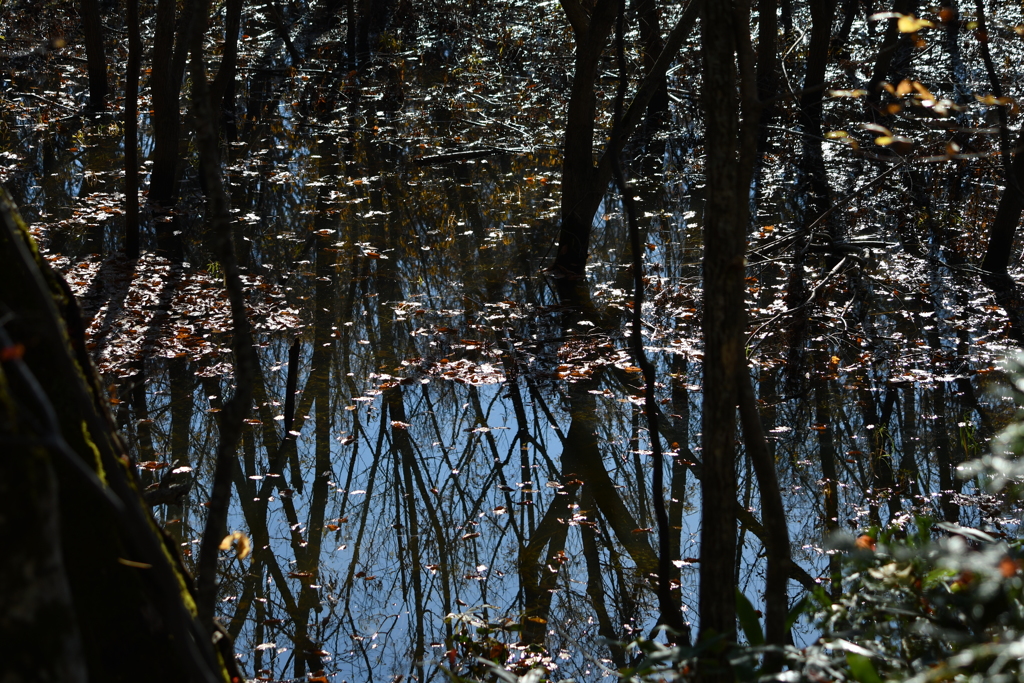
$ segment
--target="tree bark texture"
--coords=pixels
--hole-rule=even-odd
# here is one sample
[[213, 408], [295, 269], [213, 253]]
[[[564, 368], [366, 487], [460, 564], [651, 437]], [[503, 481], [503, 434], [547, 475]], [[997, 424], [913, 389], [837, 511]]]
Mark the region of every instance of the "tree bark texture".
[[704, 340], [702, 437], [703, 472], [701, 479], [702, 510], [700, 588], [700, 640], [712, 646], [697, 670], [701, 681], [730, 682], [734, 679], [723, 652], [736, 638], [735, 566], [736, 558], [736, 409], [739, 398], [739, 372], [744, 360], [744, 313], [745, 239], [749, 215], [749, 176], [742, 167], [743, 159], [752, 156], [741, 133], [739, 114], [740, 104], [736, 56], [739, 23], [743, 18], [737, 1], [711, 1], [701, 4], [703, 87], [702, 100], [706, 124], [706, 159], [707, 195], [705, 210], [703, 275], [704, 305], [702, 328]]
[[0, 303], [5, 319], [0, 336], [0, 440], [4, 456], [0, 480], [19, 484], [17, 495], [0, 497], [0, 528], [26, 536], [20, 572], [12, 572], [16, 556], [4, 557], [0, 569], [7, 579], [0, 583], [0, 637], [6, 648], [17, 642], [18, 658], [5, 658], [5, 680], [70, 680], [137, 681], [142, 671], [149, 681], [228, 681], [227, 658], [212, 647], [210, 632], [196, 621], [194, 599], [176, 547], [167, 543], [144, 504], [124, 445], [117, 434], [99, 379], [87, 356], [81, 314], [66, 284], [39, 255], [8, 196], [0, 192]]

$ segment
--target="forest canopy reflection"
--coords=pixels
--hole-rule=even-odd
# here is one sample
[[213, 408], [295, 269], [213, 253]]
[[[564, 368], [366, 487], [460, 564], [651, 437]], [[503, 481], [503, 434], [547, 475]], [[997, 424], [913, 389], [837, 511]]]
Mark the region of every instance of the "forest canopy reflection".
[[[103, 379], [91, 389], [110, 405], [144, 500], [182, 562], [187, 628], [233, 643], [234, 655], [201, 647], [205, 666], [235, 657], [238, 675], [255, 680], [392, 681], [492, 674], [479, 656], [520, 675], [539, 663], [551, 679], [596, 680], [639, 662], [635, 638], [704, 649], [695, 676], [729, 682], [738, 675], [723, 643], [776, 646], [758, 661], [765, 674], [782, 670], [781, 648], [814, 644], [818, 632], [791, 612], [809, 594], [841, 602], [843, 552], [826, 549], [839, 534], [919, 543], [969, 529], [1008, 541], [1018, 537], [1017, 504], [984, 489], [984, 475], [958, 479], [958, 467], [988, 453], [988, 443], [1015, 415], [1000, 360], [1024, 341], [1017, 244], [1024, 160], [1018, 149], [1019, 11], [999, 4], [867, 7], [855, 0], [466, 2], [123, 0], [15, 0], [0, 18], [4, 59], [0, 177], [47, 263], [62, 275], [80, 307], [60, 308], [74, 361], [86, 351]], [[97, 677], [103, 633], [69, 608], [84, 665]], [[23, 350], [33, 373], [46, 368], [32, 335], [3, 344], [4, 378]], [[40, 526], [75, 520], [61, 492], [75, 477], [57, 467], [59, 517]], [[3, 324], [28, 314], [12, 303], [29, 284], [8, 285]], [[0, 257], [26, 259], [14, 219]], [[105, 462], [119, 461], [114, 438]]]

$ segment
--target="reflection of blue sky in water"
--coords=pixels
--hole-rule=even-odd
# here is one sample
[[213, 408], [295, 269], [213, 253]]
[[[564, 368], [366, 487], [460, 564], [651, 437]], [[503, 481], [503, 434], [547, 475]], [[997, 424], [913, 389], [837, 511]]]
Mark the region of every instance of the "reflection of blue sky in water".
[[[291, 677], [300, 629], [340, 681], [383, 680], [410, 671], [417, 642], [428, 661], [445, 661], [446, 614], [487, 605], [487, 617], [518, 619], [524, 606], [518, 555], [559, 495], [564, 439], [574, 419], [591, 418], [603, 466], [642, 538], [654, 544], [646, 427], [637, 417], [622, 324], [629, 310], [626, 238], [615, 198], [598, 208], [590, 274], [595, 310], [562, 315], [554, 280], [537, 274], [551, 259], [558, 210], [561, 91], [510, 70], [414, 81], [412, 58], [403, 111], [383, 113], [374, 89], [323, 125], [296, 117], [290, 91], [226, 153], [225, 167], [240, 232], [240, 257], [259, 294], [302, 316], [295, 450], [280, 467], [292, 496], [275, 489], [262, 496], [269, 456], [280, 448], [290, 331], [262, 329], [258, 406], [242, 445], [230, 525], [254, 536], [250, 518], [266, 519], [271, 557], [226, 560], [221, 612], [247, 673]], [[1006, 349], [1007, 315], [974, 279], [897, 249], [900, 193], [847, 213], [850, 236], [890, 245], [858, 251], [856, 268], [836, 275], [814, 303], [803, 390], [786, 387], [785, 293], [789, 266], [776, 247], [796, 231], [797, 179], [780, 163], [765, 168], [763, 208], [749, 242], [766, 259], [749, 267], [750, 355], [756, 360], [764, 424], [773, 441], [795, 557], [811, 578], [827, 577], [823, 456], [828, 435], [835, 453], [837, 526], [850, 532], [891, 516], [886, 504], [868, 505], [880, 465], [900, 475], [902, 509], [983, 521], [978, 509], [938, 492], [955, 487], [950, 467], [968, 457], [1011, 415], [1010, 406], [983, 394], [990, 365]], [[666, 444], [699, 462], [702, 169], [692, 103], [675, 102], [676, 125], [648, 150], [658, 175], [637, 183], [650, 277], [645, 331], [659, 374]], [[226, 337], [186, 311], [172, 310], [169, 324], [211, 344], [185, 348], [185, 358], [146, 360], [148, 415], [126, 389], [119, 415], [134, 450], [155, 462], [193, 468], [198, 480], [184, 509], [157, 509], [186, 548], [198, 537], [216, 433], [212, 412], [227, 381], [202, 377], [203, 369], [230, 359], [216, 352]], [[81, 129], [38, 141], [21, 127], [2, 135], [26, 167], [11, 188], [56, 249], [72, 258], [118, 248], [119, 218], [89, 205], [114, 201], [120, 180], [109, 168], [118, 151], [107, 120], [87, 121]], [[559, 572], [548, 620], [549, 644], [563, 675], [598, 678], [591, 655], [604, 658], [580, 523], [595, 524], [605, 608], [620, 638], [650, 634], [655, 600], [606, 516], [570, 508], [563, 558], [538, 569]], [[700, 495], [695, 472], [688, 472], [679, 523], [682, 599], [695, 626]], [[180, 225], [192, 271], [214, 265], [205, 248], [195, 171], [185, 169]], [[744, 528], [739, 584], [758, 607], [764, 571], [761, 542]], [[499, 145], [515, 153], [460, 164], [416, 166], [410, 159], [478, 145]], [[736, 499], [760, 521], [757, 487], [743, 459]], [[594, 392], [592, 413], [573, 416], [568, 380], [584, 381], [579, 390]], [[826, 257], [807, 263], [808, 282], [821, 282], [836, 265]], [[553, 42], [550, 17], [523, 34]], [[965, 179], [963, 202], [991, 190]], [[1010, 513], [996, 510], [983, 519], [1014, 528]], [[864, 179], [833, 178], [840, 196]], [[935, 238], [922, 246], [932, 258], [948, 247]], [[401, 416], [387, 397], [401, 391]], [[689, 87], [681, 70], [673, 86]]]

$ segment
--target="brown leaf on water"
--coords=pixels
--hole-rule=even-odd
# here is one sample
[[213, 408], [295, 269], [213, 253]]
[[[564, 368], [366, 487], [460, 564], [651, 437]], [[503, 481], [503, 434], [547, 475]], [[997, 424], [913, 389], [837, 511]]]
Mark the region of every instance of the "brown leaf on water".
[[999, 569], [1002, 576], [1006, 578], [1009, 578], [1014, 576], [1022, 570], [1022, 560], [1015, 560], [1007, 556], [1001, 559], [999, 563]]
[[223, 539], [218, 548], [223, 551], [230, 549], [234, 543], [235, 549], [235, 555], [238, 560], [243, 560], [251, 554], [252, 547], [251, 542], [247, 535], [240, 531], [234, 531]]
[[23, 357], [25, 349], [24, 345], [20, 343], [15, 343], [0, 350], [0, 362], [8, 362], [21, 359]]
[[860, 549], [869, 550], [876, 550], [876, 542], [874, 538], [867, 534], [859, 536], [856, 542], [856, 547]]

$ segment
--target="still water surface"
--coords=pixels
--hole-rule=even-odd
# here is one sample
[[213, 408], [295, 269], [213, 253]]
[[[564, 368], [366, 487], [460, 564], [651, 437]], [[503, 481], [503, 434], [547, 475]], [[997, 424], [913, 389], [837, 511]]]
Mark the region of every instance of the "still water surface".
[[[653, 495], [668, 500], [676, 577], [686, 615], [694, 624], [699, 560], [701, 153], [693, 101], [678, 97], [669, 124], [635, 152], [649, 278], [644, 330], [648, 351], [658, 367], [664, 443], [669, 449], [665, 491], [651, 491], [650, 438], [641, 414], [640, 377], [628, 352], [629, 244], [614, 196], [599, 211], [589, 279], [575, 284], [547, 274], [556, 234], [565, 71], [553, 52], [536, 54], [529, 69], [497, 65], [483, 49], [470, 67], [443, 69], [428, 51], [382, 57], [367, 85], [351, 85], [331, 116], [309, 117], [301, 109], [304, 78], [246, 78], [249, 119], [226, 151], [225, 168], [261, 359], [253, 412], [240, 448], [229, 528], [251, 538], [253, 553], [243, 560], [225, 551], [220, 611], [248, 676], [280, 680], [322, 670], [340, 681], [441, 680], [436, 666], [467, 667], [473, 655], [544, 658], [557, 675], [595, 681], [629, 656], [605, 643], [650, 635], [656, 615]], [[973, 276], [939, 258], [966, 239], [963, 233], [923, 235], [911, 251], [895, 200], [890, 214], [852, 204], [840, 219], [849, 236], [871, 242], [846, 259], [824, 253], [805, 262], [807, 277], [820, 283], [804, 331], [795, 333], [785, 289], [790, 267], [778, 246], [794, 233], [793, 178], [770, 165], [761, 191], [773, 212], [758, 216], [749, 267], [750, 358], [784, 493], [796, 558], [810, 580], [827, 579], [826, 535], [923, 513], [965, 523], [1015, 524], [996, 507], [978, 507], [973, 483], [956, 480], [955, 465], [976, 455], [1012, 413], [1012, 404], [986, 392], [996, 359], [1020, 337], [1005, 309]], [[23, 169], [8, 181], [55, 265], [67, 274], [91, 322], [91, 343], [146, 486], [188, 492], [153, 508], [189, 560], [198, 546], [217, 436], [216, 413], [231, 388], [228, 315], [201, 218], [202, 196], [191, 169], [185, 171], [181, 208], [170, 227], [148, 223], [148, 251], [136, 265], [119, 260], [118, 131], [109, 114], [53, 126], [38, 138], [19, 121], [4, 136]], [[737, 499], [744, 509], [740, 586], [759, 605], [764, 567], [758, 497], [747, 461], [740, 460]], [[423, 157], [495, 146], [501, 150], [478, 159], [440, 163]], [[564, 41], [551, 22], [534, 18], [533, 40]], [[856, 189], [858, 175], [834, 177], [840, 188]], [[780, 151], [797, 144], [780, 133]]]

